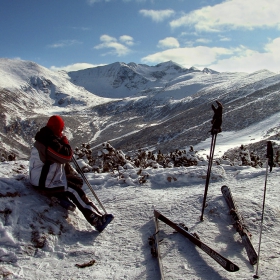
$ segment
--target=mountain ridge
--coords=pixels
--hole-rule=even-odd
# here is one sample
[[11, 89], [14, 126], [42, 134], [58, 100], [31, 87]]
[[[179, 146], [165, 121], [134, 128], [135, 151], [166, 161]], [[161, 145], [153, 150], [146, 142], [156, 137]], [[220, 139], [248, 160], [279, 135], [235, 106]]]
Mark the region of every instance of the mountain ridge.
[[[74, 84], [73, 72], [53, 72], [33, 62], [4, 59], [0, 59], [0, 88], [1, 94], [0, 103], [1, 111], [0, 136], [3, 142], [0, 149], [14, 151], [27, 158], [36, 131], [45, 124], [51, 114], [60, 114], [65, 118], [66, 128], [65, 132], [73, 146], [79, 145], [82, 141], [89, 144], [97, 149], [103, 142], [110, 141], [116, 148], [131, 151], [143, 148], [160, 149], [166, 152], [197, 144], [209, 137], [212, 114], [211, 106], [216, 99], [224, 103], [224, 114], [223, 131], [230, 131], [242, 129], [279, 112], [280, 76], [267, 70], [260, 70], [250, 74], [229, 72], [220, 73], [210, 69], [197, 70], [193, 68], [187, 69], [170, 61], [153, 66], [133, 63], [126, 64], [119, 62], [104, 66], [75, 71], [76, 77], [80, 77], [80, 83]], [[87, 84], [92, 85], [92, 91], [86, 90]], [[107, 94], [106, 99], [101, 95]]]

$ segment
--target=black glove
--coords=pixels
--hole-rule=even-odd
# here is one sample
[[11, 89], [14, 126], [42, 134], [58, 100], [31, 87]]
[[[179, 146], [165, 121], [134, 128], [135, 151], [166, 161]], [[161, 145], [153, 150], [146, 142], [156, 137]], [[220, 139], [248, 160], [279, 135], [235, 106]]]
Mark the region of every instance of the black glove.
[[272, 170], [272, 168], [274, 164], [273, 161], [273, 150], [272, 143], [273, 142], [269, 141], [267, 143], [267, 153], [266, 157], [268, 158], [268, 164], [270, 167], [270, 173]]
[[222, 131], [221, 129], [222, 121], [223, 106], [222, 105], [219, 101], [216, 101], [216, 102], [218, 106], [217, 109], [212, 103], [212, 110], [214, 111], [214, 115], [211, 122], [213, 126], [212, 127], [211, 132], [212, 136], [214, 134], [216, 134]]

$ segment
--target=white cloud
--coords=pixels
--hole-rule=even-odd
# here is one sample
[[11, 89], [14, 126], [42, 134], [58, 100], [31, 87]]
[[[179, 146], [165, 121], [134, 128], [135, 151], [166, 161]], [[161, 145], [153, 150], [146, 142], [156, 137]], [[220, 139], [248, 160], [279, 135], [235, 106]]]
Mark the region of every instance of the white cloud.
[[220, 39], [218, 40], [222, 42], [230, 41], [233, 39], [223, 36], [219, 36]]
[[[265, 46], [265, 50], [270, 53], [278, 54], [280, 49], [280, 37], [279, 37], [277, 38], [276, 38], [269, 43]], [[279, 56], [280, 58], [280, 55]]]
[[[100, 37], [100, 39], [102, 43], [94, 47], [96, 49], [109, 49], [113, 50], [106, 54], [111, 54], [119, 56], [123, 56], [126, 55], [132, 51], [129, 48], [123, 44], [119, 43], [117, 39], [108, 35], [105, 34]], [[121, 41], [127, 43], [125, 44], [131, 45], [133, 42], [133, 38], [127, 35], [123, 35], [125, 36], [121, 36], [120, 39]]]
[[209, 67], [221, 72], [223, 71], [234, 72], [232, 71], [243, 72], [248, 72], [250, 73], [262, 69], [267, 69], [276, 73], [279, 73], [280, 69], [280, 55], [279, 51], [280, 47], [280, 37], [273, 40], [267, 44], [264, 48], [264, 52], [259, 52], [248, 49], [242, 46], [235, 55], [225, 59], [221, 59], [209, 66]]
[[164, 39], [159, 41], [157, 47], [162, 48], [176, 48], [180, 47], [180, 45], [177, 39], [173, 37], [167, 37]]
[[211, 40], [203, 38], [200, 38], [195, 41], [198, 43], [206, 44], [210, 42], [211, 42]]
[[280, 28], [280, 9], [279, 0], [228, 0], [216, 5], [203, 7], [202, 9], [196, 10], [177, 19], [170, 22], [170, 26], [174, 28], [182, 26], [194, 26], [197, 31], [219, 31], [226, 28], [231, 29], [235, 29], [239, 28], [251, 30], [255, 28], [273, 27]]
[[134, 44], [134, 40], [131, 36], [125, 35], [121, 35], [123, 36], [120, 36], [119, 40], [125, 44], [129, 46], [133, 46]]
[[263, 51], [259, 52], [248, 48], [242, 45], [237, 48], [231, 49], [214, 47], [200, 46], [195, 47], [175, 48], [152, 54], [142, 58], [142, 63], [147, 63], [154, 64], [171, 60], [180, 64], [188, 68], [188, 67], [195, 66], [201, 68], [208, 67], [221, 72], [247, 72], [249, 73], [263, 69], [267, 69], [276, 73], [280, 73], [280, 37], [269, 41], [264, 47]]
[[146, 17], [150, 17], [153, 21], [158, 22], [164, 21], [166, 19], [170, 17], [175, 13], [174, 11], [170, 9], [164, 10], [147, 10], [143, 9], [139, 11], [140, 14]]
[[50, 69], [54, 71], [59, 71], [63, 70], [67, 72], [74, 71], [82, 70], [83, 69], [92, 68], [100, 66], [103, 66], [104, 64], [97, 65], [93, 64], [85, 63], [75, 63], [70, 65], [58, 67], [56, 66], [51, 66]]
[[233, 53], [233, 51], [225, 48], [219, 48], [217, 47], [211, 48], [204, 46], [199, 46], [195, 47], [177, 48], [167, 50], [150, 55], [147, 56], [141, 59], [143, 63], [158, 63], [171, 60], [180, 64], [186, 67], [197, 66], [197, 67], [202, 66], [208, 65], [215, 62], [219, 56], [224, 55], [229, 55]]
[[76, 40], [62, 40], [58, 42], [50, 45], [48, 45], [48, 47], [53, 48], [62, 48], [74, 45], [81, 44], [83, 43]]

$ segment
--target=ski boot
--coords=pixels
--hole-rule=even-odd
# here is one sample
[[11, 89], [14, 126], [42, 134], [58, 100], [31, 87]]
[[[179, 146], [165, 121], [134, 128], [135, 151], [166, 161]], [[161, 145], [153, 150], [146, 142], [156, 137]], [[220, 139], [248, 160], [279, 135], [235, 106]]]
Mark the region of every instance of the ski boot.
[[106, 227], [114, 218], [115, 217], [111, 214], [104, 214], [103, 216], [99, 216], [97, 220], [95, 221], [93, 225], [97, 231], [101, 233]]

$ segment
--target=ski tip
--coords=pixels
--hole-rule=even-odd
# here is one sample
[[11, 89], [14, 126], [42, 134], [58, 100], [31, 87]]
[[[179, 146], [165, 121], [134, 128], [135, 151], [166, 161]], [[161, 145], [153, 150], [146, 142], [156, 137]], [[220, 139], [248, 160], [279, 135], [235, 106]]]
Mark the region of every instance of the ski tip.
[[157, 218], [161, 215], [159, 211], [157, 211], [154, 207], [154, 214], [155, 218]]
[[231, 267], [229, 271], [231, 272], [235, 272], [239, 271], [239, 267], [237, 265], [233, 264], [231, 264]]
[[235, 272], [239, 271], [239, 267], [235, 264], [228, 260], [227, 259], [227, 263], [224, 265], [222, 265], [224, 269], [228, 271], [229, 272]]

